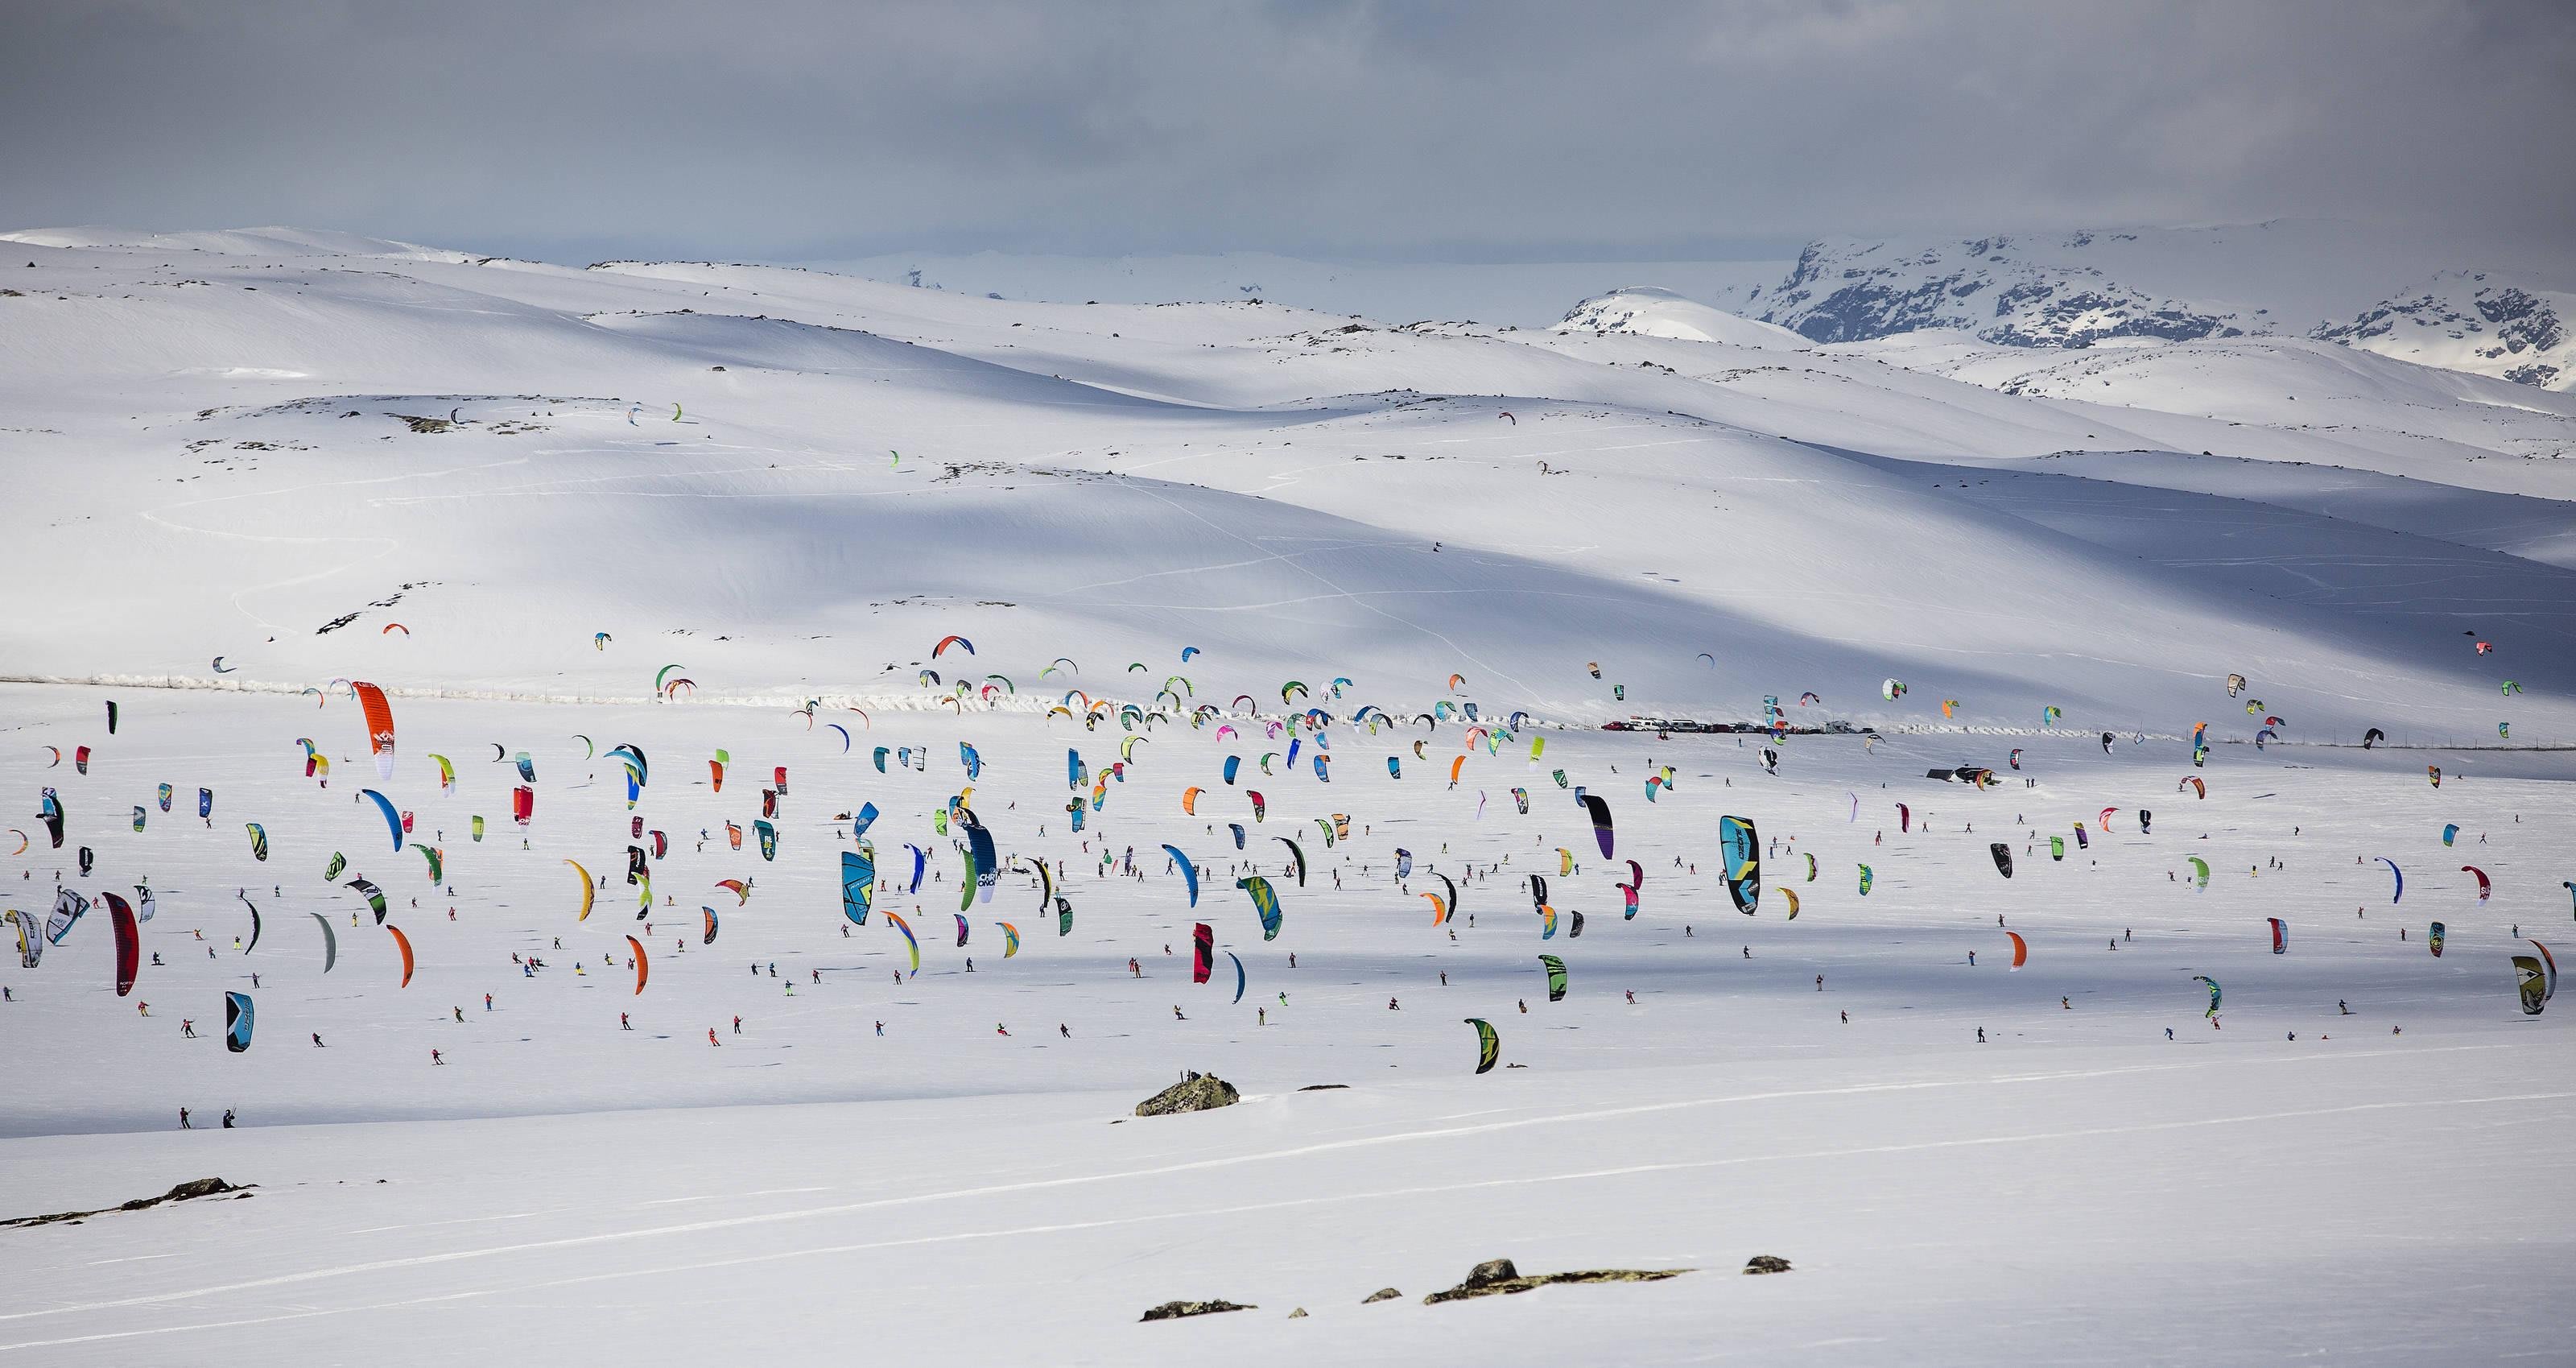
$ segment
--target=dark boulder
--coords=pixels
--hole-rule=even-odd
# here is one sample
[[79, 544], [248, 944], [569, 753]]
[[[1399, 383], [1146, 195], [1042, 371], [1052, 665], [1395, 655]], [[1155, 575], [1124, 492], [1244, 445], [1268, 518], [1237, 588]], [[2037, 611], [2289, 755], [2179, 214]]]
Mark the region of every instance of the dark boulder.
[[1201, 1111], [1233, 1105], [1240, 1101], [1240, 1093], [1234, 1086], [1211, 1074], [1204, 1075], [1193, 1072], [1184, 1080], [1137, 1104], [1134, 1115], [1142, 1117]]
[[1139, 1320], [1147, 1322], [1253, 1309], [1258, 1307], [1234, 1303], [1221, 1299], [1204, 1301], [1177, 1300], [1165, 1303], [1147, 1310]]

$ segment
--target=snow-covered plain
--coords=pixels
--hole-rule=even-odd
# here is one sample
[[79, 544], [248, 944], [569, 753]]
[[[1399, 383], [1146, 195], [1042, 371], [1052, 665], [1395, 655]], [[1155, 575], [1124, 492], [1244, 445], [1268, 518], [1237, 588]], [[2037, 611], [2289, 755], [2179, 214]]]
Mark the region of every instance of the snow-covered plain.
[[[577, 270], [274, 230], [228, 235], [27, 234], [0, 258], [0, 525], [21, 568], [0, 637], [0, 783], [33, 839], [0, 903], [42, 913], [54, 887], [157, 894], [136, 989], [119, 999], [103, 909], [9, 984], [0, 1216], [108, 1206], [217, 1173], [257, 1192], [1, 1232], [0, 1362], [838, 1361], [873, 1351], [965, 1363], [1291, 1362], [2412, 1363], [2566, 1358], [2575, 1103], [2561, 1012], [2522, 1016], [2507, 957], [2570, 932], [2572, 398], [2316, 343], [2244, 338], [2046, 356], [1918, 335], [1821, 349], [1359, 320], [1246, 303], [1152, 307], [995, 301], [790, 270], [667, 264]], [[1069, 935], [1016, 871], [956, 929], [958, 860], [931, 815], [966, 786], [958, 742], [981, 754], [971, 802], [1008, 855], [1060, 865]], [[921, 938], [918, 976], [883, 913], [849, 927], [835, 886], [851, 810], [874, 802], [881, 873], [907, 884], [916, 843], [936, 880], [880, 896]], [[1768, 775], [1758, 738], [1597, 731], [1631, 714], [1753, 722], [1764, 698], [1884, 736], [1793, 736]], [[1693, 1267], [1685, 1278], [1420, 1305], [1498, 1255], [1524, 1270]], [[1173, 673], [1228, 717], [1089, 729], [1047, 710], [1068, 688], [1149, 707]], [[1718, 816], [1753, 818], [1767, 845], [1760, 915], [1738, 915], [1719, 878]], [[1188, 1068], [1241, 1085], [1236, 1108], [1139, 1120], [1129, 1108]], [[388, 782], [336, 677], [386, 685], [401, 737]], [[1531, 717], [1494, 751], [1413, 719], [1442, 700]], [[1143, 735], [1082, 835], [1066, 831], [1066, 749], [1101, 772]], [[671, 838], [643, 918], [622, 873], [632, 815]], [[787, 766], [776, 860], [724, 840]], [[371, 785], [411, 812], [444, 883], [355, 796]], [[381, 883], [418, 966], [323, 868]], [[1288, 679], [1333, 718], [1285, 764]], [[535, 765], [535, 821], [513, 826], [498, 745]], [[1278, 883], [1285, 924], [1265, 942], [1235, 862]], [[1149, 1304], [1209, 1296], [1257, 1311], [1138, 1325]], [[248, 1053], [220, 1041], [225, 990], [259, 1003]], [[608, 748], [624, 741], [654, 761], [633, 814]], [[1556, 770], [1612, 803], [1614, 861]], [[1432, 926], [1432, 870], [1468, 879], [1452, 926]], [[947, 706], [920, 670], [1011, 689]], [[69, 813], [62, 851], [29, 818], [47, 785]], [[1495, 1025], [1505, 1066], [1477, 1076], [1471, 1016]], [[1209, 922], [1217, 977], [1190, 982], [1190, 927]], [[1963, 762], [2001, 772], [1990, 791], [1924, 777]], [[1195, 910], [1160, 846], [1206, 867]], [[1531, 873], [1571, 925], [1542, 940]], [[571, 859], [609, 877], [586, 921]], [[697, 689], [656, 702], [654, 674], [676, 662]], [[328, 789], [303, 775], [301, 736], [333, 760]], [[1563, 957], [1571, 990], [1550, 1004], [1539, 954]]]

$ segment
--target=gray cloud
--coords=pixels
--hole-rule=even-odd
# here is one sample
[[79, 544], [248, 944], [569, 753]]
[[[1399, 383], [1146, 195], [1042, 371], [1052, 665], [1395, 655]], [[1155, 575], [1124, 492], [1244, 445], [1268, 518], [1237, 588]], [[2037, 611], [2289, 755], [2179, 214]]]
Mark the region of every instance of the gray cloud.
[[876, 4], [303, 0], [211, 6], [186, 0], [11, 0], [0, 28], [0, 182], [11, 227], [93, 221], [166, 228], [291, 222], [568, 259], [629, 252], [779, 258], [982, 247], [1083, 252], [1246, 249], [1400, 257], [1599, 256], [1776, 244], [1826, 232], [1940, 232], [2328, 215], [2449, 231], [2564, 255], [2576, 234], [2576, 183], [2564, 139], [2576, 117], [2576, 6], [2431, 0], [2113, 5], [1796, 0], [1731, 3], [1034, 3], [976, 0]]

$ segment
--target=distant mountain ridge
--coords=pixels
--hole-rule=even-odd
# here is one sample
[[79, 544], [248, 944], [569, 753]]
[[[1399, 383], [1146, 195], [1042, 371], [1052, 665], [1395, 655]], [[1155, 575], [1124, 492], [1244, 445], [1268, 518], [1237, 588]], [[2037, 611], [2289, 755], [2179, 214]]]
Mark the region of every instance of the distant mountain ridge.
[[2344, 323], [2321, 325], [2311, 336], [2401, 359], [2493, 376], [2513, 382], [2557, 390], [2576, 388], [2576, 335], [2571, 335], [2569, 319], [2576, 319], [2576, 295], [2534, 288], [2492, 272], [2444, 271], [2419, 288], [2401, 293]]
[[2566, 319], [2576, 315], [2576, 298], [2510, 272], [2461, 270], [2431, 257], [2448, 249], [2336, 224], [2284, 221], [2246, 226], [1996, 235], [1945, 242], [1824, 238], [1808, 244], [1784, 282], [1752, 291], [1742, 311], [1820, 343], [1856, 342], [1927, 330], [1955, 330], [1996, 346], [2078, 348], [2125, 339], [2192, 341], [2247, 336], [2305, 336], [2538, 386], [2564, 388], [2576, 370]]

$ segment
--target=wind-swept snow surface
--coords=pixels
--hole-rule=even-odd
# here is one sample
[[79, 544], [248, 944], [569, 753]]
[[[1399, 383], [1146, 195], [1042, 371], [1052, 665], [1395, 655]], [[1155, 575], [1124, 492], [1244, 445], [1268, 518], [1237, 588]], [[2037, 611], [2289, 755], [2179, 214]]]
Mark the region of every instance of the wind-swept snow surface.
[[[0, 905], [12, 1074], [0, 1117], [1, 1217], [110, 1210], [1, 1232], [0, 1363], [554, 1360], [646, 1365], [719, 1361], [1640, 1363], [1781, 1362], [2441, 1363], [2566, 1356], [2568, 1007], [2525, 1014], [2518, 962], [2569, 951], [2576, 399], [2296, 337], [2209, 338], [2040, 354], [1953, 332], [1835, 344], [1622, 325], [1540, 331], [1326, 315], [1244, 300], [1159, 306], [1003, 301], [790, 269], [640, 262], [577, 270], [296, 230], [156, 235], [89, 229], [18, 235], [0, 264], [0, 522], [19, 570], [0, 630]], [[1681, 1278], [1422, 1305], [1490, 1257], [1531, 1272], [1689, 1268]], [[1133, 1104], [1196, 1068], [1243, 1090], [1233, 1108], [1137, 1119]], [[1759, 888], [1721, 849], [1721, 817], [1754, 822]], [[1220, 1297], [1256, 1310], [1141, 1325], [1147, 1306]], [[252, 1194], [111, 1208], [213, 1174]], [[227, 992], [256, 1004], [248, 1049], [225, 1048]]]

